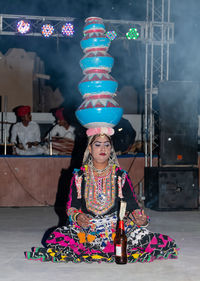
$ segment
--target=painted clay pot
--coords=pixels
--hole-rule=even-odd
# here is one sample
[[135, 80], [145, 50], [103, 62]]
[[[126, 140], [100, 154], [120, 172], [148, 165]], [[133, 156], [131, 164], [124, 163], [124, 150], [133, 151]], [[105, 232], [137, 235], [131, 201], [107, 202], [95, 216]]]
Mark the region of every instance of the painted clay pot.
[[105, 94], [114, 95], [117, 89], [118, 85], [117, 81], [109, 74], [104, 70], [100, 69], [97, 69], [93, 70], [87, 71], [87, 73], [79, 84], [78, 88], [83, 97], [88, 97], [86, 96], [93, 95], [103, 93]]
[[105, 35], [101, 35], [97, 36], [96, 34], [91, 34], [84, 37], [81, 42], [81, 47], [85, 53], [89, 52], [97, 48], [99, 48], [99, 50], [106, 51], [107, 51], [110, 45], [110, 41]]
[[112, 97], [108, 98], [107, 96], [101, 95], [93, 96], [87, 99], [87, 97], [77, 110], [76, 112], [76, 116], [82, 125], [87, 128], [102, 127], [113, 127], [117, 125], [120, 120], [123, 113], [122, 107], [121, 109], [118, 104]]
[[87, 70], [96, 69], [103, 69], [107, 71], [108, 72], [110, 72], [114, 62], [114, 59], [106, 52], [99, 51], [97, 52], [92, 52], [86, 53], [86, 54], [80, 61], [80, 65], [84, 74]]

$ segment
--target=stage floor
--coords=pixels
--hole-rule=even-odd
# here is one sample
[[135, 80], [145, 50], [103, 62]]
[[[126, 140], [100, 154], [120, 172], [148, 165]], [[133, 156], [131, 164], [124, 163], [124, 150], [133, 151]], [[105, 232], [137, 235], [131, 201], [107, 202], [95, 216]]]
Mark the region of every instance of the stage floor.
[[38, 207], [14, 208], [2, 207], [0, 210], [0, 245], [1, 249], [0, 262], [1, 269], [0, 280], [5, 281], [23, 281], [36, 280], [40, 281], [55, 280], [100, 281], [104, 280], [115, 281], [121, 280], [158, 281], [200, 281], [199, 259], [200, 247], [200, 211], [194, 211], [160, 212], [149, 210], [145, 211], [150, 215], [151, 221], [150, 230], [167, 234], [174, 238], [180, 248], [179, 258], [176, 260], [154, 261], [153, 263], [141, 264], [129, 264], [125, 265], [107, 264], [103, 263], [99, 264], [76, 264], [70, 263], [66, 264], [48, 263], [43, 263], [39, 261], [29, 261], [24, 258], [24, 251], [29, 249], [33, 246], [41, 246], [41, 240], [46, 230], [58, 224], [57, 217], [52, 207]]

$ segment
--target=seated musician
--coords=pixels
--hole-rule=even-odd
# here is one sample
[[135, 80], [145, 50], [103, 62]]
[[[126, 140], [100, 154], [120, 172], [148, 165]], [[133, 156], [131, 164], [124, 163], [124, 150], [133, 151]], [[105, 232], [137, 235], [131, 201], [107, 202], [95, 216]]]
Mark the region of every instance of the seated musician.
[[11, 143], [14, 144], [14, 154], [21, 155], [40, 155], [44, 153], [43, 149], [40, 145], [41, 139], [40, 134], [40, 130], [39, 126], [36, 122], [32, 121], [31, 110], [30, 106], [20, 106], [17, 110], [17, 116], [19, 117], [21, 122], [17, 122], [17, 123], [13, 125], [11, 132]]
[[72, 153], [74, 147], [75, 133], [74, 135], [75, 128], [69, 124], [65, 118], [64, 117], [63, 112], [64, 108], [60, 108], [56, 110], [55, 115], [57, 122], [57, 123], [50, 131], [47, 135], [46, 138], [47, 141], [50, 140], [52, 141], [52, 151], [54, 155], [68, 155]]

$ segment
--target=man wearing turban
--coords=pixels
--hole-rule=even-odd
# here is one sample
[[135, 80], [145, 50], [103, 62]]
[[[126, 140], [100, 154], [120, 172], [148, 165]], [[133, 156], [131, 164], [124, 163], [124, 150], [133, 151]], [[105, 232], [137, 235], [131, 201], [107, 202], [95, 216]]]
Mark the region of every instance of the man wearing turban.
[[35, 122], [32, 121], [31, 110], [30, 106], [20, 106], [17, 110], [17, 115], [21, 120], [22, 121], [17, 123], [12, 127], [11, 134], [11, 143], [15, 144], [16, 150], [16, 154], [21, 155], [39, 155], [43, 154], [43, 150], [42, 148], [39, 144], [41, 140], [40, 135], [40, 130], [39, 125]]
[[65, 155], [66, 154], [71, 154], [74, 146], [75, 136], [75, 128], [68, 123], [63, 114], [64, 108], [60, 108], [55, 111], [55, 117], [57, 121], [57, 123], [51, 130], [46, 137], [46, 139], [51, 139], [52, 141], [53, 154]]

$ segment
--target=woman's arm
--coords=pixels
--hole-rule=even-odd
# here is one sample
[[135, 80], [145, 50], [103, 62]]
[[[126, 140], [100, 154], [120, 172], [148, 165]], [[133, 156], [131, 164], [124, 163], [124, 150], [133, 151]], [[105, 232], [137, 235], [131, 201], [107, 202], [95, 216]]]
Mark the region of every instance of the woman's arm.
[[76, 183], [75, 181], [76, 175], [74, 174], [71, 181], [69, 193], [66, 209], [67, 214], [72, 221], [76, 221], [76, 217], [79, 212], [81, 212], [81, 199], [78, 199], [78, 195]]
[[89, 219], [87, 215], [82, 212], [81, 207], [81, 198], [79, 198], [81, 190], [78, 193], [77, 188], [81, 189], [82, 182], [76, 173], [74, 175], [71, 182], [69, 196], [67, 204], [67, 215], [68, 215], [70, 220], [77, 223], [79, 226], [83, 227], [87, 227], [89, 224]]
[[122, 194], [124, 198], [123, 201], [124, 199], [127, 203], [127, 207], [126, 208], [127, 212], [132, 212], [137, 209], [140, 209], [138, 202], [137, 196], [135, 192], [134, 188], [130, 179], [127, 173], [126, 173], [122, 176], [125, 177], [123, 181], [124, 181], [124, 183], [122, 187]]
[[139, 206], [136, 193], [135, 194], [134, 188], [128, 175], [127, 173], [125, 177], [125, 181], [122, 191], [124, 199], [127, 203], [127, 212], [129, 213], [129, 217], [133, 222], [139, 226], [147, 226], [148, 224], [148, 218], [146, 214], [144, 212]]

